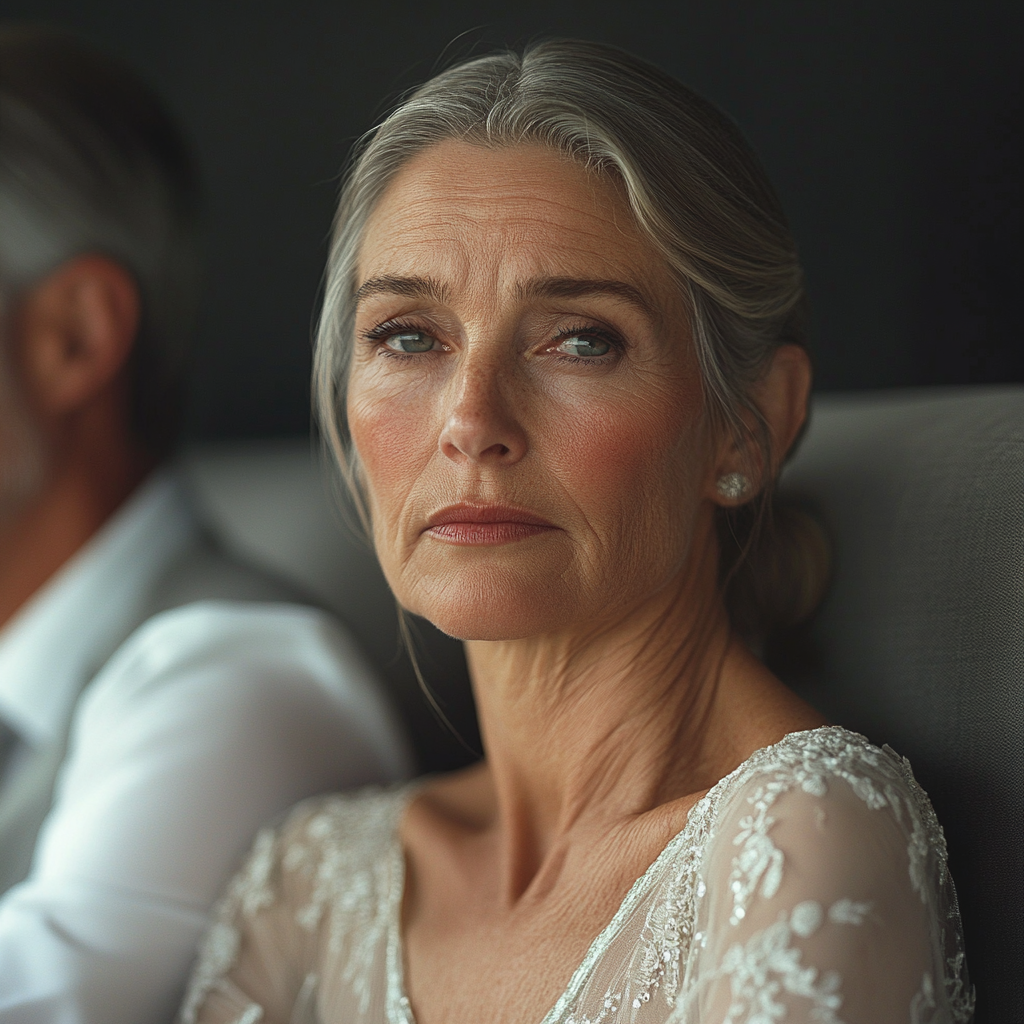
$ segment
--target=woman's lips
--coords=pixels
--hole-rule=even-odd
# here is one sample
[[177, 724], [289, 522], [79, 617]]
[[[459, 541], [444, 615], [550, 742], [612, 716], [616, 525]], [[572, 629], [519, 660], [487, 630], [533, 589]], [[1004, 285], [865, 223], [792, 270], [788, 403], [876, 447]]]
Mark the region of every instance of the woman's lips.
[[499, 545], [528, 538], [555, 529], [553, 525], [543, 518], [524, 510], [511, 507], [494, 505], [456, 505], [441, 510], [430, 517], [425, 532], [441, 540], [460, 545]]

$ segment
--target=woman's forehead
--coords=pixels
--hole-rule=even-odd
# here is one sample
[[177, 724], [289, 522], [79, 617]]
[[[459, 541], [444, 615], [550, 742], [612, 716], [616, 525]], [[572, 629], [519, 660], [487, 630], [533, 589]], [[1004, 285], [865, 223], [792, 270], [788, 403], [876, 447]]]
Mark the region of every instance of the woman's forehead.
[[620, 185], [608, 177], [591, 173], [553, 150], [538, 145], [492, 148], [454, 141], [437, 144], [413, 158], [396, 177], [369, 218], [360, 251], [359, 282], [382, 276], [430, 276], [458, 281], [490, 275], [511, 285], [539, 277], [592, 277], [649, 283], [652, 275], [668, 277], [667, 269], [649, 239], [638, 229]]

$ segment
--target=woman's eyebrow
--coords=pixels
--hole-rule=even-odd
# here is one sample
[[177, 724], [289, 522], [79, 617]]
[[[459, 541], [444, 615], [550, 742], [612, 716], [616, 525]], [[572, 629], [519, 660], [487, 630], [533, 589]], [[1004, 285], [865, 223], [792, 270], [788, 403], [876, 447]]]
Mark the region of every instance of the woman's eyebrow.
[[633, 305], [649, 319], [654, 322], [660, 321], [661, 315], [654, 302], [650, 299], [637, 287], [626, 282], [612, 279], [582, 279], [562, 277], [547, 277], [534, 279], [518, 286], [517, 290], [521, 299], [540, 298], [571, 298], [605, 294], [617, 297]]
[[[596, 295], [611, 295], [630, 303], [653, 322], [662, 319], [656, 305], [637, 287], [621, 280], [559, 277], [543, 277], [516, 285], [517, 296], [521, 301], [540, 298], [572, 298]], [[356, 304], [370, 296], [381, 294], [400, 295], [415, 298], [428, 298], [447, 305], [452, 295], [448, 286], [432, 277], [383, 275], [370, 278], [361, 285], [355, 294]]]
[[448, 303], [450, 295], [448, 287], [435, 279], [429, 277], [385, 275], [371, 278], [364, 282], [355, 293], [356, 304], [369, 296], [380, 294], [400, 295], [415, 298], [429, 298], [440, 303]]

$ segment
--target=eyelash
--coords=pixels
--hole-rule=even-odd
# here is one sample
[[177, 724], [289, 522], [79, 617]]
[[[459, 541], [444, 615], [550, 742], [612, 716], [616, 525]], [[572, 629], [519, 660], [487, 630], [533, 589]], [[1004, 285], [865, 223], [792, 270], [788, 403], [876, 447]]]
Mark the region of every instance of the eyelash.
[[[548, 347], [553, 348], [570, 337], [592, 337], [608, 343], [612, 350], [604, 356], [584, 357], [561, 354], [561, 360], [574, 364], [587, 364], [591, 365], [609, 362], [611, 358], [620, 355], [626, 345], [622, 338], [612, 332], [588, 323], [582, 323], [561, 331], [553, 338]], [[387, 321], [365, 331], [362, 336], [365, 341], [376, 347], [377, 351], [389, 358], [397, 358], [404, 361], [414, 358], [419, 354], [398, 352], [381, 343], [390, 336], [403, 333], [430, 333], [429, 329], [413, 322], [395, 319]]]
[[387, 321], [363, 332], [362, 336], [364, 340], [375, 347], [377, 352], [389, 358], [395, 358], [406, 361], [424, 353], [403, 353], [390, 348], [381, 343], [392, 335], [407, 333], [417, 333], [430, 334], [430, 330], [412, 322], [394, 319]]

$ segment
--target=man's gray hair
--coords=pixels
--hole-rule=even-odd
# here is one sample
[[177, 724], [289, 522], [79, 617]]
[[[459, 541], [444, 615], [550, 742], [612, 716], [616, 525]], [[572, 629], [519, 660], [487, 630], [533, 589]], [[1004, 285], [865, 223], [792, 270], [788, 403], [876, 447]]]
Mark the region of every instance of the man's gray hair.
[[105, 254], [130, 272], [139, 288], [142, 306], [141, 324], [130, 361], [133, 428], [144, 445], [159, 457], [167, 453], [176, 439], [190, 336], [198, 289], [198, 186], [190, 155], [172, 120], [157, 97], [132, 71], [61, 33], [43, 28], [0, 28], [0, 287], [13, 307], [21, 293], [71, 259], [84, 254]]

